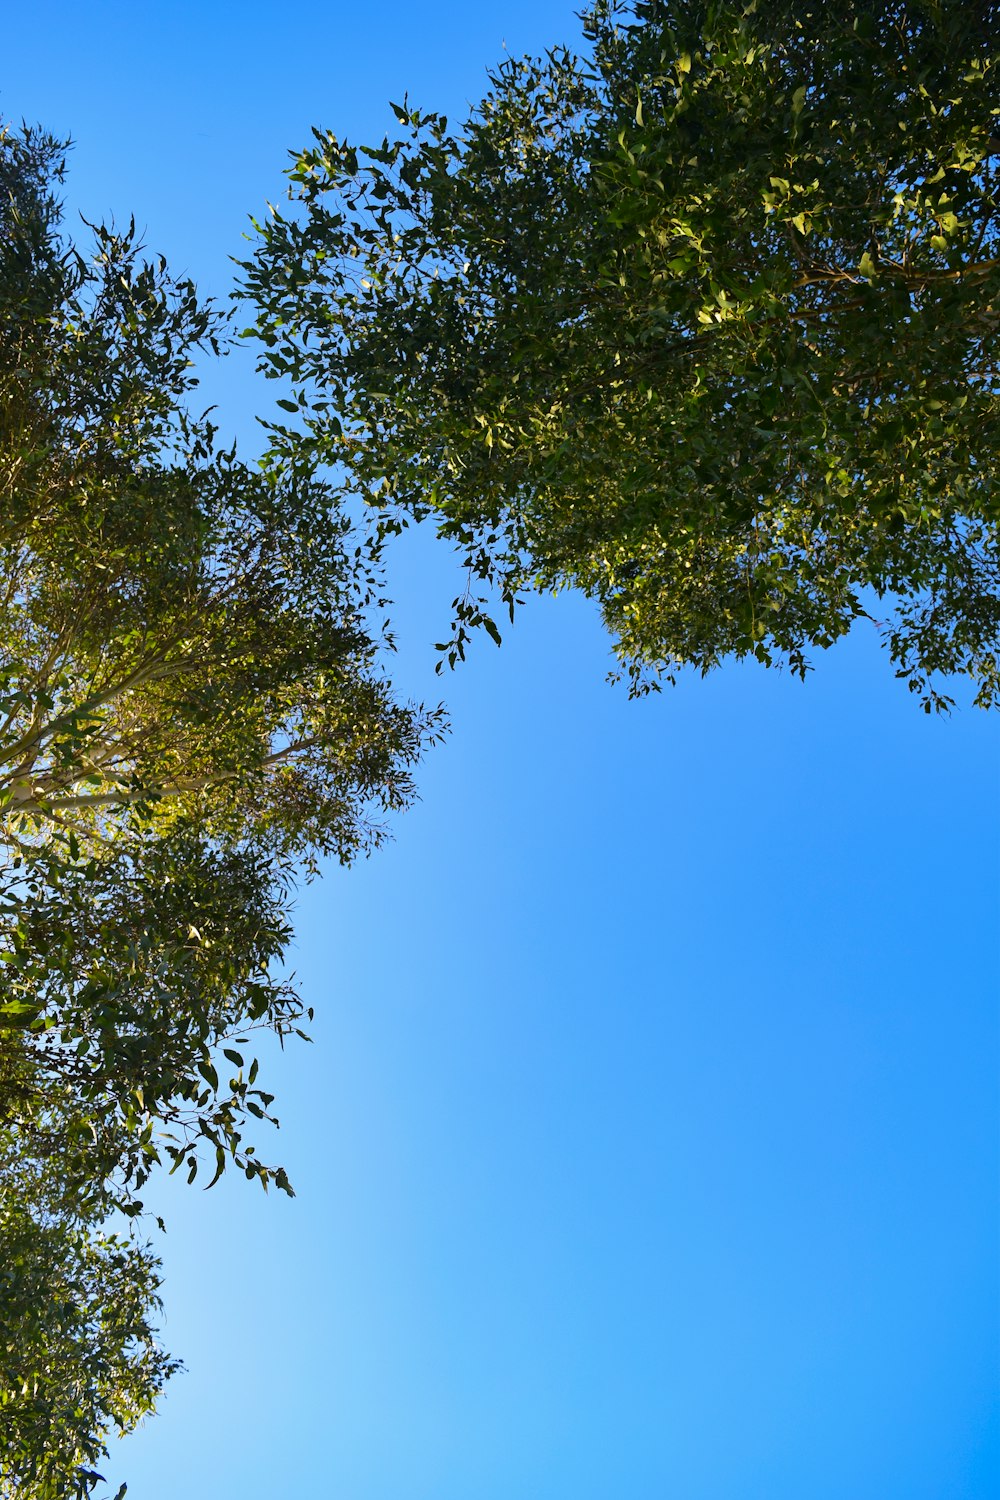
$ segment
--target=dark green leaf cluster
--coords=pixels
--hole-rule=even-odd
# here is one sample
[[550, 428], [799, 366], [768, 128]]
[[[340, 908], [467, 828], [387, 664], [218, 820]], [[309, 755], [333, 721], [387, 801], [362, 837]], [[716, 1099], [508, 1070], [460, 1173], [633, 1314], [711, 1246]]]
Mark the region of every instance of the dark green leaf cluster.
[[259, 1063], [248, 1050], [254, 1033], [266, 1028], [284, 1039], [309, 1019], [293, 986], [274, 972], [290, 936], [287, 895], [290, 873], [266, 848], [220, 847], [196, 827], [175, 825], [166, 832], [139, 824], [122, 831], [103, 855], [74, 861], [58, 836], [21, 862], [4, 937], [0, 1046], [14, 1047], [31, 1067], [4, 1086], [9, 1110], [35, 1155], [59, 1154], [63, 1179], [83, 1195], [94, 1181], [114, 1186], [117, 1207], [132, 1215], [142, 1208], [137, 1196], [153, 1167], [164, 1161], [195, 1179], [200, 1154], [207, 1152], [217, 1178], [230, 1160], [251, 1178], [291, 1191], [284, 1171], [267, 1166], [242, 1139], [245, 1119], [271, 1120], [272, 1096], [256, 1086]]
[[109, 1431], [127, 1432], [152, 1410], [163, 1385], [179, 1366], [158, 1345], [153, 1322], [159, 1309], [158, 1263], [145, 1245], [109, 1231], [102, 1223], [108, 1206], [94, 1190], [85, 1199], [67, 1188], [59, 1151], [34, 1155], [22, 1136], [2, 1126], [0, 1135], [0, 1495], [6, 1500], [84, 1500], [104, 1478], [97, 1467], [107, 1455], [106, 1437]]
[[294, 381], [303, 434], [387, 520], [436, 514], [441, 532], [466, 548], [474, 574], [499, 581], [510, 601], [520, 587], [579, 587], [599, 601], [636, 686], [686, 663], [704, 671], [735, 654], [806, 671], [812, 651], [837, 641], [860, 616], [875, 620], [897, 669], [928, 707], [948, 705], [941, 679], [965, 674], [983, 706], [999, 701], [1000, 558], [996, 485], [1000, 128], [1000, 10], [959, 0], [872, 0], [865, 4], [606, 0], [585, 18], [586, 54], [506, 61], [463, 130], [399, 106], [402, 138], [359, 150], [322, 131], [290, 170], [294, 208], [266, 221], [243, 290], [256, 307], [263, 368]]

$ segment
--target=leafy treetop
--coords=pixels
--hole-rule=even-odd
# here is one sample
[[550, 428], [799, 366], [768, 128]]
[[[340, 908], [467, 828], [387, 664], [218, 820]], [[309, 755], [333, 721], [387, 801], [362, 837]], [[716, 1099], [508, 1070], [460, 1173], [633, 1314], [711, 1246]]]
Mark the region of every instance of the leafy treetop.
[[[293, 207], [268, 219], [244, 274], [266, 372], [292, 380], [298, 422], [274, 430], [278, 451], [306, 443], [379, 511], [385, 528], [429, 514], [512, 606], [518, 589], [576, 586], [598, 600], [637, 688], [687, 663], [705, 672], [730, 655], [807, 670], [812, 655], [866, 616], [877, 623], [897, 672], [930, 708], [948, 706], [946, 678], [965, 674], [985, 707], [999, 702], [1000, 563], [996, 482], [1000, 231], [998, 225], [1000, 8], [961, 0], [767, 0], [604, 0], [585, 17], [586, 54], [506, 61], [457, 135], [442, 117], [396, 105], [402, 137], [359, 149], [320, 129], [290, 170]], [[482, 600], [460, 600], [452, 659], [483, 612]]]
[[412, 799], [412, 764], [441, 728], [441, 715], [398, 702], [380, 666], [381, 635], [369, 623], [379, 603], [379, 582], [330, 489], [304, 475], [247, 465], [216, 447], [212, 426], [187, 411], [194, 356], [220, 347], [221, 318], [160, 262], [144, 260], [134, 232], [97, 226], [89, 256], [61, 237], [55, 189], [63, 168], [60, 145], [37, 131], [0, 134], [0, 964], [0, 1044], [27, 1050], [31, 1061], [17, 1090], [0, 1089], [0, 1115], [35, 1138], [74, 1122], [64, 1161], [78, 1161], [81, 1192], [88, 1174], [116, 1178], [124, 1208], [162, 1154], [194, 1175], [199, 1142], [218, 1171], [232, 1159], [251, 1177], [288, 1185], [241, 1140], [244, 1119], [267, 1116], [271, 1097], [255, 1087], [256, 1065], [237, 1050], [249, 1029], [265, 1025], [283, 1037], [296, 1029], [303, 1009], [281, 971], [292, 877], [325, 855], [349, 861], [382, 837], [382, 817]]

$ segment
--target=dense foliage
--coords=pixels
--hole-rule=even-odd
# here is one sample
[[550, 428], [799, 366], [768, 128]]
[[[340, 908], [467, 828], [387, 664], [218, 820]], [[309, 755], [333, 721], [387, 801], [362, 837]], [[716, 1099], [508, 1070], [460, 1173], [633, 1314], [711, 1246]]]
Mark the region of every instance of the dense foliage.
[[211, 424], [186, 410], [195, 357], [218, 353], [223, 320], [160, 262], [145, 261], [133, 229], [93, 228], [93, 250], [84, 254], [62, 235], [55, 191], [63, 169], [60, 145], [36, 131], [0, 132], [0, 1277], [0, 1493], [22, 1500], [54, 1500], [91, 1493], [109, 1430], [131, 1428], [152, 1406], [174, 1363], [155, 1345], [156, 1263], [137, 1240], [108, 1231], [109, 1214], [139, 1215], [143, 1185], [158, 1162], [194, 1177], [206, 1155], [213, 1180], [232, 1162], [250, 1178], [291, 1191], [284, 1171], [266, 1164], [244, 1137], [248, 1123], [273, 1119], [250, 1047], [254, 1030], [299, 1033], [304, 1008], [282, 969], [293, 877], [327, 855], [347, 862], [382, 838], [382, 817], [411, 800], [413, 761], [440, 730], [440, 714], [399, 703], [378, 662], [384, 639], [367, 624], [379, 602], [379, 581], [331, 491], [305, 476], [246, 464], [216, 446]]
[[[60, 1146], [72, 1133], [49, 1139], [47, 1151], [35, 1152], [24, 1133], [0, 1127], [0, 1466], [0, 1495], [6, 1500], [67, 1500], [88, 1496], [103, 1477], [98, 1468], [106, 1456], [108, 1431], [126, 1432], [151, 1411], [164, 1383], [178, 1366], [158, 1344], [152, 1322], [158, 1310], [158, 1263], [145, 1245], [102, 1227], [108, 1205], [100, 1188], [81, 1194], [73, 1185]], [[0, 1063], [8, 1071], [12, 1063], [8, 1051]]]
[[[126, 1190], [167, 1144], [176, 1164], [195, 1138], [267, 1182], [267, 1169], [241, 1147], [237, 1118], [267, 1108], [237, 1063], [233, 1086], [221, 1088], [212, 1050], [246, 1026], [261, 1022], [285, 1034], [299, 1016], [298, 1003], [272, 971], [287, 938], [287, 887], [294, 865], [331, 854], [347, 861], [380, 837], [379, 812], [404, 806], [412, 794], [410, 767], [439, 719], [395, 702], [365, 621], [376, 584], [331, 495], [320, 485], [253, 468], [213, 448], [213, 429], [184, 410], [195, 350], [215, 346], [219, 319], [161, 264], [143, 262], [133, 236], [99, 228], [90, 261], [60, 238], [52, 184], [61, 169], [57, 144], [37, 135], [6, 135], [0, 152], [0, 591], [0, 796], [4, 861], [0, 874], [0, 1018], [31, 1039], [37, 1089], [74, 1087], [82, 1114], [128, 1127], [134, 1148], [112, 1164]], [[157, 1128], [184, 1120], [178, 1141]]]
[[[506, 61], [459, 134], [442, 117], [396, 106], [403, 137], [361, 150], [322, 130], [291, 168], [293, 207], [268, 219], [244, 276], [268, 373], [292, 380], [298, 421], [275, 433], [278, 448], [308, 444], [384, 515], [384, 525], [434, 513], [441, 531], [467, 549], [473, 572], [499, 582], [509, 601], [519, 588], [577, 586], [598, 600], [637, 685], [687, 662], [706, 671], [731, 654], [806, 670], [812, 652], [841, 638], [861, 616], [876, 622], [896, 668], [929, 707], [947, 705], [947, 677], [966, 674], [983, 706], [999, 701], [1000, 560], [996, 482], [1000, 226], [998, 222], [1000, 9], [963, 0], [766, 0], [603, 0], [585, 19], [585, 54]], [[455, 655], [481, 606], [460, 600]]]

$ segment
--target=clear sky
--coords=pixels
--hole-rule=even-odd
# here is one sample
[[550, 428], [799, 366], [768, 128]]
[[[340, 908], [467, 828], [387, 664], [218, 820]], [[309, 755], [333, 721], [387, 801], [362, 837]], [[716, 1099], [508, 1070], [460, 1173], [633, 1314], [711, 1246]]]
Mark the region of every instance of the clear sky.
[[[396, 558], [403, 686], [451, 705], [453, 736], [420, 770], [422, 802], [397, 825], [395, 844], [355, 871], [332, 870], [302, 895], [293, 963], [317, 1016], [314, 1041], [270, 1065], [284, 1128], [262, 1144], [289, 1167], [299, 1197], [268, 1199], [239, 1179], [206, 1193], [165, 1184], [166, 1341], [187, 1363], [155, 1421], [116, 1450], [109, 1476], [128, 1479], [130, 1500], [269, 1500], [278, 1495], [383, 1500], [993, 1500], [1000, 1491], [998, 1328], [998, 894], [1000, 726], [969, 708], [944, 721], [922, 715], [865, 634], [824, 657], [808, 683], [736, 666], [637, 705], [606, 683], [608, 644], [589, 605], [571, 597], [533, 602], [499, 652], [484, 639], [463, 671], [441, 681], [430, 670], [453, 588], [448, 559], [417, 537]], [[363, 142], [392, 129], [389, 98], [461, 114], [498, 58], [574, 37], [572, 5], [561, 0], [344, 4], [57, 4], [6, 13], [0, 55], [0, 110], [76, 137], [67, 198], [91, 217], [135, 215], [150, 244], [210, 291], [225, 294], [247, 215], [280, 195], [285, 154], [319, 123]], [[238, 357], [210, 379], [223, 430], [255, 447], [253, 416], [273, 395]]]

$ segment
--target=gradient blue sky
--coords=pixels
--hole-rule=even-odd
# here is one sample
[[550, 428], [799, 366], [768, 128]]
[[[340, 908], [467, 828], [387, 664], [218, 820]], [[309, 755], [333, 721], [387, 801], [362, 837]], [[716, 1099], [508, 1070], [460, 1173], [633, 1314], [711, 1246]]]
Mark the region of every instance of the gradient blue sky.
[[[455, 731], [421, 770], [422, 803], [398, 825], [396, 843], [361, 869], [331, 872], [302, 894], [293, 962], [316, 1013], [315, 1040], [271, 1064], [284, 1128], [267, 1146], [289, 1166], [299, 1197], [271, 1201], [238, 1180], [204, 1193], [165, 1183], [166, 1340], [188, 1362], [156, 1419], [115, 1451], [113, 1473], [134, 1500], [293, 1496], [370, 1500], [988, 1500], [1000, 1492], [998, 1332], [998, 725], [969, 708], [944, 722], [920, 714], [865, 634], [825, 657], [808, 683], [735, 666], [637, 705], [605, 683], [609, 647], [591, 608], [575, 597], [533, 602], [499, 653], [485, 640], [462, 672], [441, 682], [430, 671], [454, 583], [448, 558], [418, 536], [396, 558], [401, 682], [417, 696], [448, 698]], [[209, 4], [54, 4], [4, 15], [0, 110], [75, 136], [68, 200], [92, 217], [135, 214], [150, 244], [210, 291], [225, 294], [247, 215], [279, 195], [285, 154], [317, 123], [365, 141], [391, 130], [390, 97], [461, 114], [503, 50], [535, 50], [577, 34], [570, 3], [397, 4]], [[272, 397], [239, 356], [210, 378], [223, 429], [255, 448], [254, 414]]]

